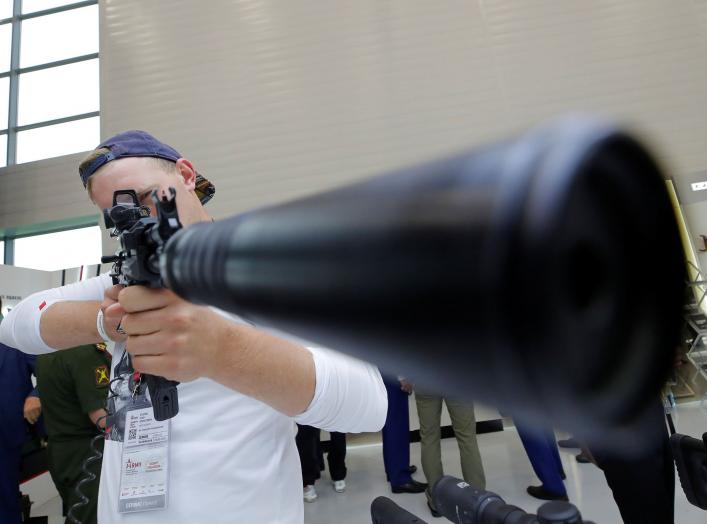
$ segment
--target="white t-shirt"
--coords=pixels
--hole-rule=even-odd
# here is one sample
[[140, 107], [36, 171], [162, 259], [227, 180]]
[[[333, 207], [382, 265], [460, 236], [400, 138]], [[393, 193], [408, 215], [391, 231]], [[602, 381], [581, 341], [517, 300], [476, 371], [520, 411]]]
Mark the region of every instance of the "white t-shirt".
[[[122, 452], [122, 442], [106, 440], [99, 492], [98, 524], [138, 524], [158, 522], [181, 523], [246, 523], [299, 524], [303, 522], [302, 482], [299, 458], [294, 439], [296, 430], [295, 421], [327, 430], [345, 432], [378, 431], [384, 423], [387, 407], [386, 393], [378, 370], [369, 364], [323, 349], [309, 348], [313, 355], [316, 369], [316, 388], [314, 398], [306, 411], [293, 419], [260, 402], [207, 379], [198, 379], [178, 386], [180, 412], [171, 421], [168, 509], [120, 515], [117, 510]], [[92, 279], [32, 295], [16, 306], [0, 326], [0, 341], [28, 353], [39, 354], [53, 351], [43, 341], [39, 332], [40, 315], [59, 300], [102, 300], [105, 289], [112, 285], [110, 277], [103, 275]], [[118, 344], [114, 351], [113, 367], [119, 363], [122, 349]]]

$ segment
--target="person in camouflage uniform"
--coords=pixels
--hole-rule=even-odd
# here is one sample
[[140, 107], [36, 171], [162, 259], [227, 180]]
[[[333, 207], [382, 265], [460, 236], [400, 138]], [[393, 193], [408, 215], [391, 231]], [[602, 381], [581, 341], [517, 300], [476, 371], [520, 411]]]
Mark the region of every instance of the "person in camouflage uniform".
[[[94, 454], [91, 448], [91, 441], [103, 432], [98, 428], [105, 428], [105, 408], [110, 380], [110, 355], [106, 350], [105, 344], [91, 344], [40, 356], [37, 360], [37, 384], [42, 404], [48, 440], [49, 471], [63, 502], [64, 515], [81, 499], [76, 490], [77, 484], [86, 476], [82, 468], [85, 461]], [[97, 503], [101, 461], [97, 460], [90, 465], [89, 470], [98, 477], [93, 481], [83, 484], [80, 491], [89, 499], [88, 504], [75, 508], [73, 515], [86, 524], [97, 523]], [[102, 451], [104, 442], [99, 438], [95, 446]]]

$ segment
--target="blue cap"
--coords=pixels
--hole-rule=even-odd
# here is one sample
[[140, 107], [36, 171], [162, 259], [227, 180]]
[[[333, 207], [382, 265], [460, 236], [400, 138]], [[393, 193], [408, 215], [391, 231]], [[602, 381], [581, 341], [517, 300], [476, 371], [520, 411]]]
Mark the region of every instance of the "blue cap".
[[[95, 148], [97, 149], [106, 148], [110, 150], [98, 156], [87, 166], [79, 170], [84, 187], [86, 187], [89, 179], [100, 167], [113, 160], [128, 157], [149, 157], [160, 158], [174, 162], [183, 157], [174, 148], [158, 140], [147, 132], [136, 130], [131, 130], [116, 135], [104, 141]], [[197, 173], [196, 189], [197, 195], [203, 204], [210, 200], [215, 192], [213, 184], [202, 176]]]

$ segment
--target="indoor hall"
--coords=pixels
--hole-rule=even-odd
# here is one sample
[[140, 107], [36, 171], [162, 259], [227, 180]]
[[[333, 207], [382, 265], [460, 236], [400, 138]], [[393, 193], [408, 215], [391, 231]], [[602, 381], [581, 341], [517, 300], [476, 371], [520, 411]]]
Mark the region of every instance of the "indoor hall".
[[[707, 507], [700, 467], [704, 467], [707, 389], [707, 243], [706, 7], [699, 2], [465, 0], [437, 3], [414, 0], [314, 1], [6, 0], [0, 9], [0, 524], [76, 521], [102, 524], [271, 522], [280, 524], [371, 522], [371, 503], [381, 495], [378, 509], [443, 523], [453, 503], [475, 504], [470, 490], [487, 489], [528, 513], [546, 502], [596, 523], [696, 523]], [[499, 519], [506, 510], [498, 500], [484, 509]]]

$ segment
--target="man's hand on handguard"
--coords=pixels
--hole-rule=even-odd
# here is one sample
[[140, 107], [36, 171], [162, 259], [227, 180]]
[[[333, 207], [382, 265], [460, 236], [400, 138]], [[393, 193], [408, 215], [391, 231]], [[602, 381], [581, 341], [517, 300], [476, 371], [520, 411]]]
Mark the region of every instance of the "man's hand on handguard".
[[215, 364], [216, 353], [228, 328], [229, 322], [206, 307], [197, 306], [183, 300], [171, 291], [164, 289], [152, 289], [141, 286], [132, 286], [119, 291], [119, 302], [108, 307], [105, 314], [113, 318], [122, 317], [121, 327], [127, 335], [127, 351], [132, 355], [134, 368], [139, 372], [155, 375], [182, 382], [186, 382], [208, 375]]

